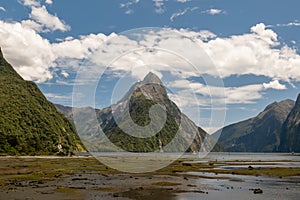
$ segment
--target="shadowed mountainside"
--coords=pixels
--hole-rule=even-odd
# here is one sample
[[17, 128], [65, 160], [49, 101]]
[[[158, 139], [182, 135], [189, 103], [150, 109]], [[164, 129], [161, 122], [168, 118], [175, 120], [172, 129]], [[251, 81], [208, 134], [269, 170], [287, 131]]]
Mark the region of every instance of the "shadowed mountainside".
[[299, 94], [296, 102], [295, 105], [289, 114], [283, 125], [282, 130], [281, 137], [281, 141], [282, 141], [279, 148], [279, 151], [286, 152], [300, 152], [300, 94]]
[[227, 126], [220, 130], [215, 133], [216, 135], [221, 133], [219, 141], [224, 147], [225, 151], [240, 152], [274, 152], [279, 151], [279, 147], [281, 139], [282, 126], [287, 117], [292, 109], [294, 105], [294, 100], [285, 100], [280, 102], [275, 102], [267, 106], [264, 111], [260, 113], [255, 117]]

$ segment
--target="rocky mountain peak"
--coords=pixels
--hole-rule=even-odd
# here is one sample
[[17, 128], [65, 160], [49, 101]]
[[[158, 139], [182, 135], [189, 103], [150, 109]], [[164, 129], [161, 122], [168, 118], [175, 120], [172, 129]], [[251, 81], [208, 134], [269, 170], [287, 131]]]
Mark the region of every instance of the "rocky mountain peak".
[[279, 108], [293, 107], [293, 106], [295, 103], [296, 102], [290, 99], [286, 99], [288, 100], [284, 100], [279, 102], [276, 101], [272, 103], [267, 106], [266, 107], [264, 110], [264, 112], [267, 111], [281, 109]]
[[160, 79], [157, 75], [152, 72], [149, 72], [144, 78], [142, 82], [144, 84], [152, 84], [150, 83], [154, 84], [158, 84], [162, 85], [162, 83]]

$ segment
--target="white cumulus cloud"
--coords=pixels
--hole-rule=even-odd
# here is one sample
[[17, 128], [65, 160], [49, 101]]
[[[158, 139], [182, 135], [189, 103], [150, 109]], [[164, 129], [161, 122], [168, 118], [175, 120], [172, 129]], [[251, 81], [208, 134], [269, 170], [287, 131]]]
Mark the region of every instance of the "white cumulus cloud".
[[[80, 37], [79, 39], [67, 38], [65, 41], [57, 43], [51, 43], [42, 37], [34, 30], [30, 28], [23, 23], [16, 22], [14, 23], [0, 21], [0, 38], [6, 38], [0, 40], [0, 46], [6, 59], [13, 65], [15, 69], [24, 79], [39, 82], [43, 82], [52, 78], [57, 68], [66, 67], [68, 68], [64, 71], [70, 70], [79, 66], [78, 60], [85, 58], [95, 49], [99, 47], [102, 42], [106, 40], [109, 36], [105, 36], [104, 34], [92, 34]], [[66, 73], [61, 74], [66, 76]]]
[[53, 77], [50, 69], [54, 66], [53, 62], [56, 58], [52, 50], [51, 45], [48, 40], [44, 39], [32, 29], [24, 28], [21, 23], [9, 23], [0, 21], [0, 36], [1, 40], [0, 45], [3, 50], [4, 55], [7, 60], [13, 65], [16, 70], [24, 79], [29, 80], [35, 80], [39, 82], [42, 82]]
[[30, 18], [34, 20], [36, 22], [44, 26], [45, 26], [45, 28], [51, 31], [54, 31], [59, 30], [64, 32], [70, 30], [70, 26], [66, 25], [64, 21], [60, 20], [57, 16], [50, 14], [47, 10], [45, 6], [41, 6], [43, 7], [32, 7], [32, 10], [30, 14]]
[[287, 89], [285, 85], [281, 84], [278, 80], [273, 80], [275, 81], [272, 81], [268, 83], [263, 83], [263, 87], [266, 89], [270, 89], [283, 90]]

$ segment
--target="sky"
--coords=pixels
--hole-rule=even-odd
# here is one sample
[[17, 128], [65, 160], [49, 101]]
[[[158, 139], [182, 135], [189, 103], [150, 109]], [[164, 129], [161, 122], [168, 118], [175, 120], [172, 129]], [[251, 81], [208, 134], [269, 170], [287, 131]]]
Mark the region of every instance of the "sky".
[[[182, 111], [208, 132], [212, 132], [222, 126], [237, 122], [257, 115], [270, 103], [287, 99], [295, 100], [299, 92], [300, 82], [300, 14], [298, 10], [300, 4], [298, 0], [275, 1], [271, 0], [258, 1], [218, 0], [85, 0], [68, 1], [47, 0], [0, 0], [0, 46], [6, 59], [13, 65], [15, 69], [24, 79], [34, 81], [49, 100], [55, 103], [70, 106], [74, 105], [74, 90], [79, 89], [83, 90], [78, 106], [93, 106], [103, 108], [118, 100], [134, 82], [142, 79], [150, 71], [156, 73], [167, 87], [170, 98], [176, 102]], [[85, 100], [94, 91], [94, 101]], [[94, 90], [80, 86], [88, 86]]]

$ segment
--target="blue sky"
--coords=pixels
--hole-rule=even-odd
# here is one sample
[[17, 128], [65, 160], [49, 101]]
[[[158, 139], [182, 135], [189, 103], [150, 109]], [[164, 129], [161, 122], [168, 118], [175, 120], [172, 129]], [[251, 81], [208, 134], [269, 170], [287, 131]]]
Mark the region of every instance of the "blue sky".
[[[179, 33], [198, 41], [201, 49], [207, 52], [209, 58], [214, 63], [213, 68], [221, 74], [219, 78], [223, 80], [225, 97], [219, 94], [220, 87], [215, 87], [209, 94], [205, 89], [205, 81], [199, 77], [206, 75], [210, 77], [217, 76], [215, 72], [205, 68], [203, 74], [189, 74], [180, 80], [170, 79], [168, 87], [183, 94], [188, 88], [194, 90], [200, 102], [192, 104], [186, 95], [184, 101], [171, 94], [170, 95], [190, 117], [196, 121], [200, 118], [190, 111], [199, 106], [202, 115], [198, 124], [210, 131], [218, 127], [213, 122], [208, 129], [211, 116], [209, 100], [226, 100], [226, 112], [225, 125], [257, 115], [269, 103], [289, 98], [294, 100], [299, 92], [300, 82], [300, 58], [299, 54], [300, 34], [300, 14], [298, 10], [300, 4], [298, 0], [277, 1], [267, 0], [261, 1], [215, 0], [122, 0], [84, 0], [69, 1], [47, 0], [0, 0], [0, 45], [6, 58], [25, 79], [35, 81], [47, 98], [53, 102], [72, 106], [72, 93], [76, 75], [80, 67], [89, 61], [105, 55], [99, 54], [99, 49], [105, 50], [112, 57], [116, 51], [126, 52], [132, 48], [141, 47], [125, 38], [138, 31], [124, 32], [129, 30], [146, 27], [154, 27], [163, 28], [156, 31], [161, 35], [173, 35], [165, 40], [171, 43], [168, 47], [160, 41], [156, 44], [167, 49], [175, 50], [174, 44], [182, 45], [182, 54], [191, 55], [196, 52], [188, 48], [188, 43], [180, 41]], [[107, 72], [97, 90], [96, 106], [103, 107], [110, 104], [111, 92], [119, 79], [118, 75], [128, 73], [131, 78], [131, 83], [142, 78], [148, 70], [157, 72], [162, 79], [168, 81], [166, 70], [170, 72], [170, 66], [175, 66], [171, 70], [187, 71], [184, 64], [179, 68], [172, 57], [165, 56], [156, 58], [169, 67], [138, 69], [126, 68], [129, 61], [136, 61], [133, 57], [117, 61], [118, 66], [112, 66]], [[138, 61], [148, 64], [155, 58], [137, 51], [135, 55], [144, 57]], [[150, 39], [159, 37], [146, 33], [148, 40], [144, 42], [146, 46], [151, 46]], [[100, 67], [104, 62], [96, 62]]]

